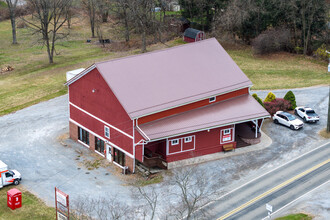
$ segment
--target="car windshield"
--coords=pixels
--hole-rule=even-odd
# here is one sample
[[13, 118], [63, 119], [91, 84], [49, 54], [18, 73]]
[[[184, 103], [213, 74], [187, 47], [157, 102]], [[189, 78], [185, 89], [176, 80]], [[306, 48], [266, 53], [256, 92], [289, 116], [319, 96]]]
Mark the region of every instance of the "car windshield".
[[285, 117], [286, 115], [290, 122], [291, 121], [296, 119], [293, 115], [289, 114], [285, 114]]
[[310, 110], [306, 111], [306, 114], [315, 114], [315, 111], [313, 110]]

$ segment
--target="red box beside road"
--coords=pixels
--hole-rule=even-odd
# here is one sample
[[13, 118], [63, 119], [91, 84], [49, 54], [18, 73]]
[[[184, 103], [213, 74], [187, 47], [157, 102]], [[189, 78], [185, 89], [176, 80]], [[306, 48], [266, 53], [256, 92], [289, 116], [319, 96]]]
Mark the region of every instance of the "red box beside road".
[[16, 210], [14, 209], [18, 208], [22, 207], [22, 193], [18, 189], [14, 188], [7, 192], [7, 206], [13, 210]]

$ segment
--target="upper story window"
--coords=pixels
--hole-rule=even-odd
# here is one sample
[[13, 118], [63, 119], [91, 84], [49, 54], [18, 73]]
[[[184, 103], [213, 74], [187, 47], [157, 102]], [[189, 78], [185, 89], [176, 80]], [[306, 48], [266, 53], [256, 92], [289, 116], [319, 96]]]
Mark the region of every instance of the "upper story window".
[[109, 127], [105, 126], [104, 127], [104, 133], [105, 137], [110, 138], [110, 131]]
[[185, 137], [184, 139], [184, 143], [187, 143], [192, 142], [192, 136], [188, 136], [190, 137]]
[[216, 97], [213, 97], [209, 98], [209, 100], [210, 104], [211, 102], [215, 102], [216, 101]]
[[173, 139], [175, 140], [171, 140], [171, 145], [178, 145], [179, 144], [179, 140], [177, 139]]

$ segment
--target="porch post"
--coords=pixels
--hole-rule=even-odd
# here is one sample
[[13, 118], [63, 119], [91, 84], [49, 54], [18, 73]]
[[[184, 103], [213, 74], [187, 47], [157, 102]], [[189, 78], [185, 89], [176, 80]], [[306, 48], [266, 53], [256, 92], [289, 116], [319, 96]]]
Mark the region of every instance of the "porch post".
[[264, 117], [261, 122], [261, 125], [259, 127], [259, 131], [260, 131], [264, 121]]
[[258, 130], [258, 120], [255, 120], [255, 127], [256, 125], [255, 132], [255, 138], [257, 138]]

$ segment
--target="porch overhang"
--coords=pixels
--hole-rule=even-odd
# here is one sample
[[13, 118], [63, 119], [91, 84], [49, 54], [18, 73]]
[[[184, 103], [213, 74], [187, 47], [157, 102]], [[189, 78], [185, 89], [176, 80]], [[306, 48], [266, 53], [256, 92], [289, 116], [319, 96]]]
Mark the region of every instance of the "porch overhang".
[[251, 96], [247, 94], [217, 103], [176, 115], [165, 118], [155, 121], [140, 125], [140, 129], [150, 138], [150, 141], [154, 141], [200, 131], [221, 127], [228, 125], [240, 123], [260, 119], [269, 118], [270, 116], [268, 112]]

